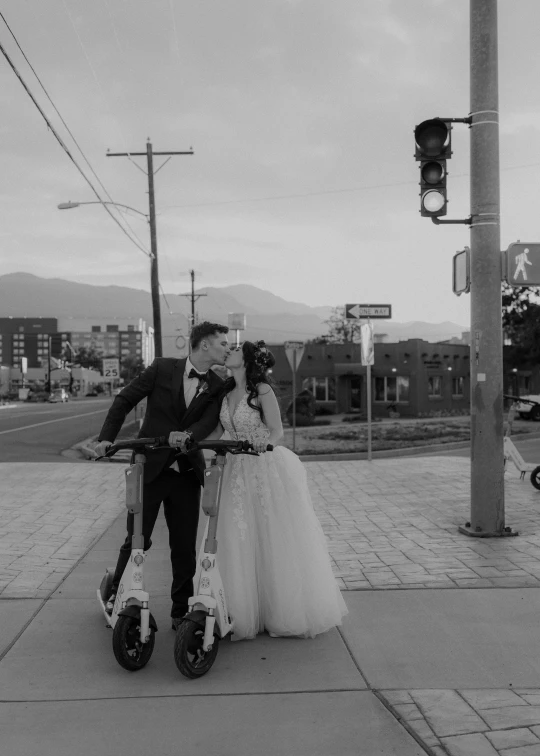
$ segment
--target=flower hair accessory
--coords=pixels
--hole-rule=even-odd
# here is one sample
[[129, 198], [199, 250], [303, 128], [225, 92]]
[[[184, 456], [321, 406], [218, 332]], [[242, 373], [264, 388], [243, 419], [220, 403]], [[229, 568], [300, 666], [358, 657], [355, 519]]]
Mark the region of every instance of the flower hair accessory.
[[262, 369], [267, 369], [269, 362], [269, 354], [265, 342], [262, 340], [254, 343], [255, 348], [254, 359], [256, 365]]

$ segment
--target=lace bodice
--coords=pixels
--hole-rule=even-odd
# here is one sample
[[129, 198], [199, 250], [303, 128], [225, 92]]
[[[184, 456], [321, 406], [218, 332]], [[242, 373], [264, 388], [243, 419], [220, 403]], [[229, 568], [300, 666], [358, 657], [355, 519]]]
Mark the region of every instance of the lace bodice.
[[247, 402], [248, 394], [245, 394], [238, 404], [231, 419], [227, 397], [224, 397], [220, 413], [220, 421], [225, 431], [234, 439], [248, 440], [252, 443], [256, 441], [267, 441], [270, 435], [270, 431], [262, 420], [258, 411], [250, 407]]

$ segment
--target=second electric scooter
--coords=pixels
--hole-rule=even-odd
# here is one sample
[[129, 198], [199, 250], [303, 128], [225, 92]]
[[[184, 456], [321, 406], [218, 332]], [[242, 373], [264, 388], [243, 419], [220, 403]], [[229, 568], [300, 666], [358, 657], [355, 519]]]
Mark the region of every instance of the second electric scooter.
[[[175, 640], [174, 653], [175, 662], [181, 674], [193, 679], [206, 674], [212, 666], [217, 656], [220, 640], [233, 632], [234, 620], [229, 616], [225, 593], [217, 561], [217, 530], [223, 472], [227, 461], [227, 454], [247, 454], [258, 455], [248, 441], [223, 440], [194, 443], [189, 449], [206, 449], [215, 451], [216, 455], [204, 472], [205, 477], [202, 501], [203, 512], [208, 518], [205, 535], [200, 550], [194, 582], [195, 595], [188, 599], [189, 609], [178, 628]], [[272, 451], [274, 446], [268, 445], [267, 450]]]
[[113, 652], [118, 663], [126, 670], [135, 671], [144, 667], [150, 659], [154, 649], [155, 633], [158, 629], [149, 607], [149, 595], [144, 586], [144, 563], [146, 557], [142, 530], [144, 466], [147, 452], [167, 445], [165, 437], [132, 439], [118, 442], [108, 447], [105, 455], [96, 459], [110, 458], [121, 449], [130, 449], [134, 451], [134, 462], [125, 470], [126, 486], [126, 507], [134, 518], [131, 555], [119, 584], [112, 613], [107, 612], [106, 603], [111, 594], [113, 575], [108, 569], [97, 592], [97, 597], [106, 620], [107, 626], [113, 628]]

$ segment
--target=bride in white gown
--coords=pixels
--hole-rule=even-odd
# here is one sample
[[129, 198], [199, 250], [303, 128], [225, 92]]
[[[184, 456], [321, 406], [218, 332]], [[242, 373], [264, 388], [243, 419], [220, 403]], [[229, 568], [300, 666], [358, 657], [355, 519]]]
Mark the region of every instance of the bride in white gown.
[[[313, 637], [339, 624], [348, 611], [333, 575], [324, 534], [313, 508], [303, 464], [294, 453], [282, 446], [275, 446], [283, 434], [278, 403], [265, 372], [274, 364], [274, 358], [262, 342], [245, 342], [242, 346], [232, 351], [225, 364], [233, 375], [227, 382], [220, 416], [225, 438], [248, 439], [260, 453], [259, 457], [246, 455], [229, 455], [224, 475], [218, 529], [220, 570], [234, 624], [233, 640], [252, 638], [266, 630], [271, 636], [292, 636]], [[275, 445], [274, 451], [265, 453], [267, 444]]]

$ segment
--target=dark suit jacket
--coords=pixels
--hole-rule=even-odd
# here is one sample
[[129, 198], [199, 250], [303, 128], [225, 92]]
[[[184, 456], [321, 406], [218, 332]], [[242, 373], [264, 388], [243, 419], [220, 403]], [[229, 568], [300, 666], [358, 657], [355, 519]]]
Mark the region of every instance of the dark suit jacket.
[[[114, 441], [127, 415], [143, 398], [147, 397], [147, 409], [138, 437], [168, 436], [171, 431], [191, 430], [195, 441], [202, 441], [218, 424], [222, 395], [223, 381], [215, 372], [208, 370], [207, 389], [198, 395], [187, 409], [184, 398], [183, 381], [186, 359], [158, 358], [115, 397], [99, 435], [99, 440]], [[201, 451], [181, 455], [173, 450], [149, 451], [145, 468], [145, 483], [149, 483], [165, 468], [170, 466], [176, 457], [181, 472], [193, 468], [199, 480], [203, 485], [205, 462]]]

